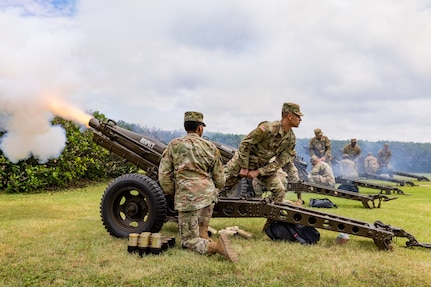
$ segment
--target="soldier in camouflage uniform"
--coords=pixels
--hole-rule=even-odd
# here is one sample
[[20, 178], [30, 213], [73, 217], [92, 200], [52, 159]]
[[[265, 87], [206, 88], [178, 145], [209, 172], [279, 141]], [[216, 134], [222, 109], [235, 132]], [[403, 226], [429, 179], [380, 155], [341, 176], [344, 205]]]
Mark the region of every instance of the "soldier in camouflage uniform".
[[372, 152], [369, 152], [367, 157], [366, 157], [364, 161], [364, 165], [365, 171], [366, 173], [375, 174], [378, 172], [379, 168], [379, 166], [377, 158], [372, 155]]
[[226, 188], [232, 188], [243, 177], [247, 177], [252, 179], [257, 178], [265, 185], [266, 189], [271, 192], [271, 199], [281, 203], [285, 195], [285, 177], [279, 175], [279, 170], [290, 162], [293, 163], [296, 153], [295, 148], [296, 138], [292, 128], [300, 125], [302, 114], [300, 110], [300, 106], [294, 103], [284, 103], [282, 107], [282, 120], [271, 122], [265, 121], [260, 123], [257, 128], [253, 130], [242, 140], [238, 149], [231, 160], [227, 163], [225, 168], [226, 180]]
[[379, 166], [379, 173], [388, 173], [391, 178], [393, 177], [392, 168], [389, 163], [391, 163], [390, 162], [392, 155], [391, 151], [389, 150], [389, 146], [388, 144], [384, 144], [382, 150], [381, 148], [378, 152], [377, 158]]
[[361, 149], [360, 148], [357, 144], [357, 140], [353, 138], [351, 139], [351, 143], [344, 146], [343, 151], [343, 155], [346, 154], [351, 161], [357, 162], [361, 153]]
[[355, 165], [356, 169], [357, 173], [358, 172], [359, 162], [361, 151], [360, 147], [357, 145], [357, 141], [355, 138], [351, 138], [351, 143], [344, 146], [343, 151], [343, 155], [347, 155], [347, 158], [353, 161]]
[[220, 152], [214, 144], [202, 138], [203, 129], [206, 125], [203, 121], [203, 114], [198, 112], [186, 112], [184, 118], [184, 127], [187, 132], [185, 136], [172, 140], [163, 152], [159, 168], [159, 182], [165, 193], [174, 195], [174, 202], [175, 208], [178, 212], [178, 224], [182, 247], [195, 251], [201, 254], [209, 254], [220, 253], [233, 262], [237, 262], [237, 255], [231, 248], [226, 234], [220, 235], [219, 240], [215, 242], [211, 241], [208, 236], [208, 226], [214, 206], [218, 199], [218, 193], [225, 183], [225, 177]]
[[320, 158], [316, 156], [312, 156], [311, 158], [311, 162], [313, 166], [309, 175], [308, 176], [309, 180], [314, 183], [326, 186], [335, 187], [335, 178], [333, 174], [332, 168], [324, 161]]
[[[286, 190], [287, 190], [287, 186], [289, 182], [294, 183], [299, 182], [300, 179], [297, 167], [295, 165], [293, 162], [289, 162], [288, 164], [281, 169], [277, 170], [277, 175], [281, 178]], [[264, 193], [266, 190], [265, 186], [257, 177], [252, 180], [252, 184], [254, 192], [257, 198], [258, 197], [265, 197], [266, 194]], [[297, 202], [298, 205], [302, 205], [302, 200], [302, 196], [300, 191], [297, 192], [297, 198], [301, 200]]]
[[358, 179], [359, 176], [358, 173], [355, 162], [349, 158], [348, 154], [343, 154], [343, 158], [340, 162], [340, 174], [342, 178], [347, 179]]
[[331, 142], [329, 138], [327, 136], [323, 135], [323, 133], [320, 128], [316, 128], [314, 131], [315, 137], [312, 138], [309, 143], [309, 149], [310, 157], [315, 156], [319, 157], [319, 158], [327, 163], [327, 164], [331, 165], [332, 155]]

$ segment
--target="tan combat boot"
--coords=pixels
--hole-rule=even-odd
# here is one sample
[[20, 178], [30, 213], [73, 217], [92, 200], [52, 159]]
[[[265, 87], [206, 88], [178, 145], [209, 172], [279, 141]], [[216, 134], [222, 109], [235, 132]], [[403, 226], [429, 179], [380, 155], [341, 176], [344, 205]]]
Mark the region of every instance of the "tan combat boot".
[[214, 242], [210, 241], [208, 244], [208, 254], [213, 254], [217, 253], [221, 254], [228, 260], [234, 263], [238, 261], [238, 257], [235, 251], [231, 248], [230, 243], [230, 241], [227, 234], [220, 234], [220, 236], [218, 240]]
[[303, 203], [302, 199], [300, 199], [298, 198], [293, 204], [297, 206], [302, 206], [303, 204]]
[[212, 240], [209, 238], [208, 227], [208, 222], [202, 222], [200, 223], [199, 224], [199, 236], [202, 238], [209, 240]]

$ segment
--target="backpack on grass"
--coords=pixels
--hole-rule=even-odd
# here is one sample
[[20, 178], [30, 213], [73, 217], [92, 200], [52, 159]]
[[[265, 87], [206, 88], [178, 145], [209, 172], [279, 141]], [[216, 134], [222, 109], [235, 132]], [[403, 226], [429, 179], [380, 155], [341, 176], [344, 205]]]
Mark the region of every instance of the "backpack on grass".
[[337, 205], [333, 203], [330, 199], [326, 198], [320, 199], [310, 198], [309, 206], [311, 207], [324, 208], [337, 208]]
[[292, 223], [275, 221], [275, 222], [269, 225], [265, 229], [265, 233], [273, 240], [282, 240], [294, 242], [299, 242], [302, 244], [314, 244], [320, 240], [320, 234], [316, 228]]
[[354, 192], [358, 192], [359, 194], [359, 188], [353, 184], [349, 183], [347, 183], [339, 185], [338, 189]]

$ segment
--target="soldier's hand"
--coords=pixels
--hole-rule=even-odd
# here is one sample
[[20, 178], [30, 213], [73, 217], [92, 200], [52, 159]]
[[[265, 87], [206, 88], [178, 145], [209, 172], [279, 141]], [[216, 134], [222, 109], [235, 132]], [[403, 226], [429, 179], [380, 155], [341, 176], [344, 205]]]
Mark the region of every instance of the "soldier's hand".
[[239, 175], [241, 176], [239, 177], [248, 177], [249, 170], [244, 168], [243, 167], [240, 171]]
[[248, 177], [254, 179], [252, 178], [257, 178], [255, 177], [259, 176], [260, 173], [259, 170], [253, 170], [248, 172]]

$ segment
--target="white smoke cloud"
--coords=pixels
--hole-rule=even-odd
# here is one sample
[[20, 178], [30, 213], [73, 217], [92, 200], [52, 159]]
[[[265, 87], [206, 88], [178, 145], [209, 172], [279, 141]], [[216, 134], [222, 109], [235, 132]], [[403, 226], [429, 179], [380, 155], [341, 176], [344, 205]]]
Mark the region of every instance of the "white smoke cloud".
[[[64, 17], [48, 17], [53, 13], [43, 14], [44, 11], [50, 12], [42, 7], [34, 5], [21, 7], [13, 6], [0, 11], [0, 34], [2, 38], [0, 45], [0, 111], [2, 115], [1, 127], [7, 132], [1, 139], [0, 148], [10, 161], [16, 162], [33, 156], [43, 162], [59, 156], [65, 147], [66, 139], [65, 131], [59, 126], [53, 126], [51, 122], [56, 112], [52, 108], [52, 101], [74, 102], [73, 97], [82, 81], [79, 76], [79, 60], [76, 60], [75, 50], [79, 44], [81, 35], [68, 18]], [[43, 17], [33, 15], [35, 11], [41, 12]]]

